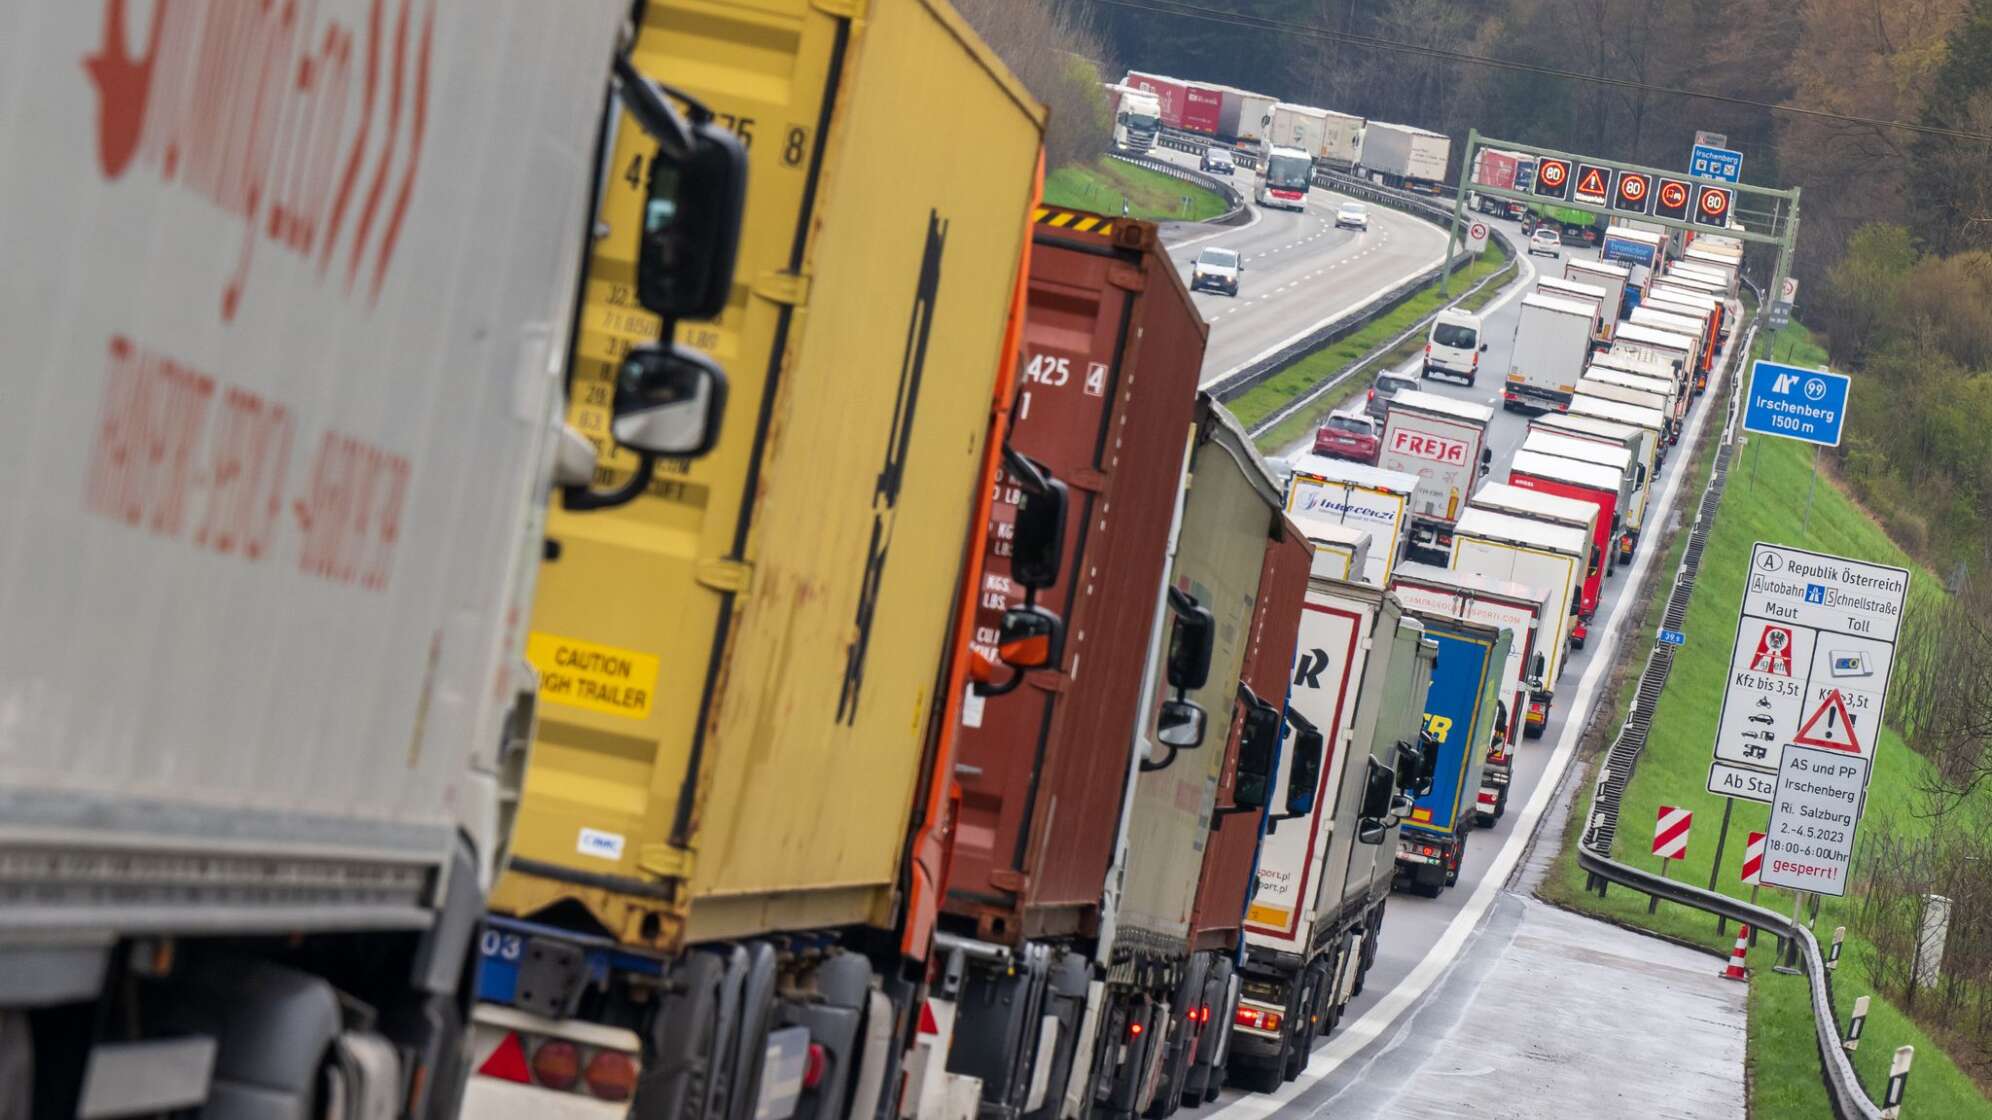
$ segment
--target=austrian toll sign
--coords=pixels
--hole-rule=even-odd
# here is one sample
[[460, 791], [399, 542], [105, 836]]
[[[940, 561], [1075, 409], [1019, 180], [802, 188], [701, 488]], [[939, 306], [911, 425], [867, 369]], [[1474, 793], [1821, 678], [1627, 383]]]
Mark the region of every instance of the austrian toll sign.
[[1716, 794], [1770, 802], [1781, 757], [1791, 747], [1824, 750], [1871, 762], [1884, 713], [1886, 690], [1909, 582], [1908, 570], [1761, 542], [1753, 548], [1721, 710], [1708, 789]]

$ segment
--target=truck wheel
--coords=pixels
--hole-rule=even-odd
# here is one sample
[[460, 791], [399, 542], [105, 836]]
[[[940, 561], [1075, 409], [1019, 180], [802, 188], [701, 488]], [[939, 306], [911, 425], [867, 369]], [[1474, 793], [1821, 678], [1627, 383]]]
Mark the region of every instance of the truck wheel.
[[[1281, 1078], [1283, 1082], [1294, 1082], [1304, 1069], [1309, 1050], [1307, 1039], [1297, 1037], [1291, 1040], [1282, 1055]], [[1311, 1038], [1313, 1033], [1311, 1025], [1304, 1028], [1303, 1033]]]
[[1463, 861], [1464, 850], [1466, 845], [1466, 836], [1463, 832], [1457, 838], [1446, 874], [1444, 885], [1449, 887], [1457, 884]]

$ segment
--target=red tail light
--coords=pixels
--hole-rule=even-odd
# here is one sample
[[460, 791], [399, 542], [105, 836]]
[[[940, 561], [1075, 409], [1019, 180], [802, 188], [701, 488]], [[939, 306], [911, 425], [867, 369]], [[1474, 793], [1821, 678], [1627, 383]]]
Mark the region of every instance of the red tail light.
[[827, 1070], [827, 1052], [821, 1043], [811, 1042], [808, 1046], [806, 1057], [806, 1064], [802, 1082], [804, 1089], [814, 1089], [821, 1083]]
[[1130, 1038], [1139, 1037], [1145, 1029], [1143, 1024], [1139, 1020], [1130, 1022], [1129, 1028]]
[[532, 1071], [534, 1080], [544, 1087], [564, 1091], [572, 1088], [580, 1079], [580, 1060], [578, 1048], [570, 1042], [555, 1040], [542, 1043], [532, 1056]]
[[1375, 400], [1376, 393], [1375, 388], [1373, 387], [1367, 390], [1366, 400], [1371, 401]]
[[638, 1071], [636, 1063], [629, 1055], [610, 1050], [596, 1052], [587, 1065], [584, 1077], [589, 1092], [598, 1099], [617, 1102], [626, 1101], [632, 1098]]

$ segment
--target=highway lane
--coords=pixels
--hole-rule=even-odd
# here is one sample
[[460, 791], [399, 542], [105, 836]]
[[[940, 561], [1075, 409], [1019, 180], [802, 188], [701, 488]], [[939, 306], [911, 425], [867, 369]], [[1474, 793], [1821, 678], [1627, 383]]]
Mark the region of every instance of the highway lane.
[[[1621, 634], [1627, 594], [1658, 560], [1657, 549], [1642, 544], [1631, 569], [1622, 568], [1605, 583], [1587, 650], [1573, 651], [1559, 684], [1547, 729], [1541, 740], [1524, 740], [1518, 750], [1507, 815], [1493, 828], [1470, 832], [1459, 883], [1434, 900], [1399, 892], [1390, 898], [1375, 965], [1337, 1033], [1319, 1042], [1302, 1079], [1267, 1097], [1226, 1089], [1223, 1105], [1204, 1115], [1239, 1120], [1273, 1115], [1308, 1116], [1351, 1087], [1381, 1052], [1393, 1050], [1403, 1039], [1405, 1017], [1437, 1003], [1472, 1000], [1474, 979], [1458, 975], [1455, 967], [1471, 948], [1482, 943], [1479, 933], [1574, 752], [1584, 715], [1597, 695]], [[1499, 394], [1513, 343], [1520, 296], [1533, 289], [1537, 269], [1557, 274], [1569, 253], [1596, 254], [1566, 247], [1564, 259], [1524, 258], [1523, 275], [1482, 311], [1488, 351], [1475, 387], [1435, 379], [1422, 382], [1425, 390], [1494, 408], [1489, 442], [1495, 453], [1491, 479], [1505, 479], [1507, 463], [1527, 433], [1528, 416], [1499, 409]], [[1668, 526], [1695, 496], [1684, 495], [1685, 451], [1671, 455], [1659, 474], [1654, 526]], [[1687, 448], [1712, 410], [1707, 396], [1696, 402], [1682, 446]], [[1519, 246], [1523, 241], [1514, 223], [1501, 223]]]
[[[1422, 271], [1436, 266], [1444, 255], [1447, 237], [1436, 225], [1372, 204], [1368, 232], [1334, 228], [1334, 211], [1350, 198], [1317, 188], [1309, 192], [1307, 210], [1300, 212], [1252, 207], [1254, 217], [1246, 226], [1226, 227], [1184, 223], [1164, 225], [1163, 236], [1186, 283], [1196, 254], [1208, 247], [1237, 250], [1245, 264], [1238, 297], [1200, 291], [1192, 297], [1211, 328], [1202, 379], [1205, 385], [1238, 369], [1255, 358], [1344, 315]], [[1196, 167], [1196, 156], [1157, 148], [1155, 155], [1187, 167]], [[1248, 196], [1253, 184], [1250, 171], [1240, 170], [1234, 178], [1235, 187]]]

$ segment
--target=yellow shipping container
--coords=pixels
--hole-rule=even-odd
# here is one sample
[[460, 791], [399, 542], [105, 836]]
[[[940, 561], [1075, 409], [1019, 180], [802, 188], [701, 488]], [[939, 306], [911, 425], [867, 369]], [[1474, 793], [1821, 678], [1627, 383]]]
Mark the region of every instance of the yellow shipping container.
[[[493, 910], [522, 917], [576, 901], [623, 941], [658, 948], [769, 931], [890, 923], [911, 808], [920, 784], [989, 419], [1000, 342], [1024, 236], [1044, 112], [951, 9], [936, 0], [652, 0], [634, 52], [641, 71], [702, 101], [750, 144], [749, 192], [734, 293], [717, 324], [685, 324], [677, 336], [724, 364], [732, 386], [723, 433], [709, 457], [661, 466], [645, 497], [614, 512], [552, 515], [528, 651], [542, 675], [540, 724], [515, 835], [513, 864], [494, 894]], [[658, 328], [633, 299], [633, 238], [651, 144], [626, 116], [608, 143], [599, 216], [607, 228], [591, 256], [573, 376], [573, 423], [604, 440], [615, 360]], [[627, 454], [598, 483], [627, 478]]]

